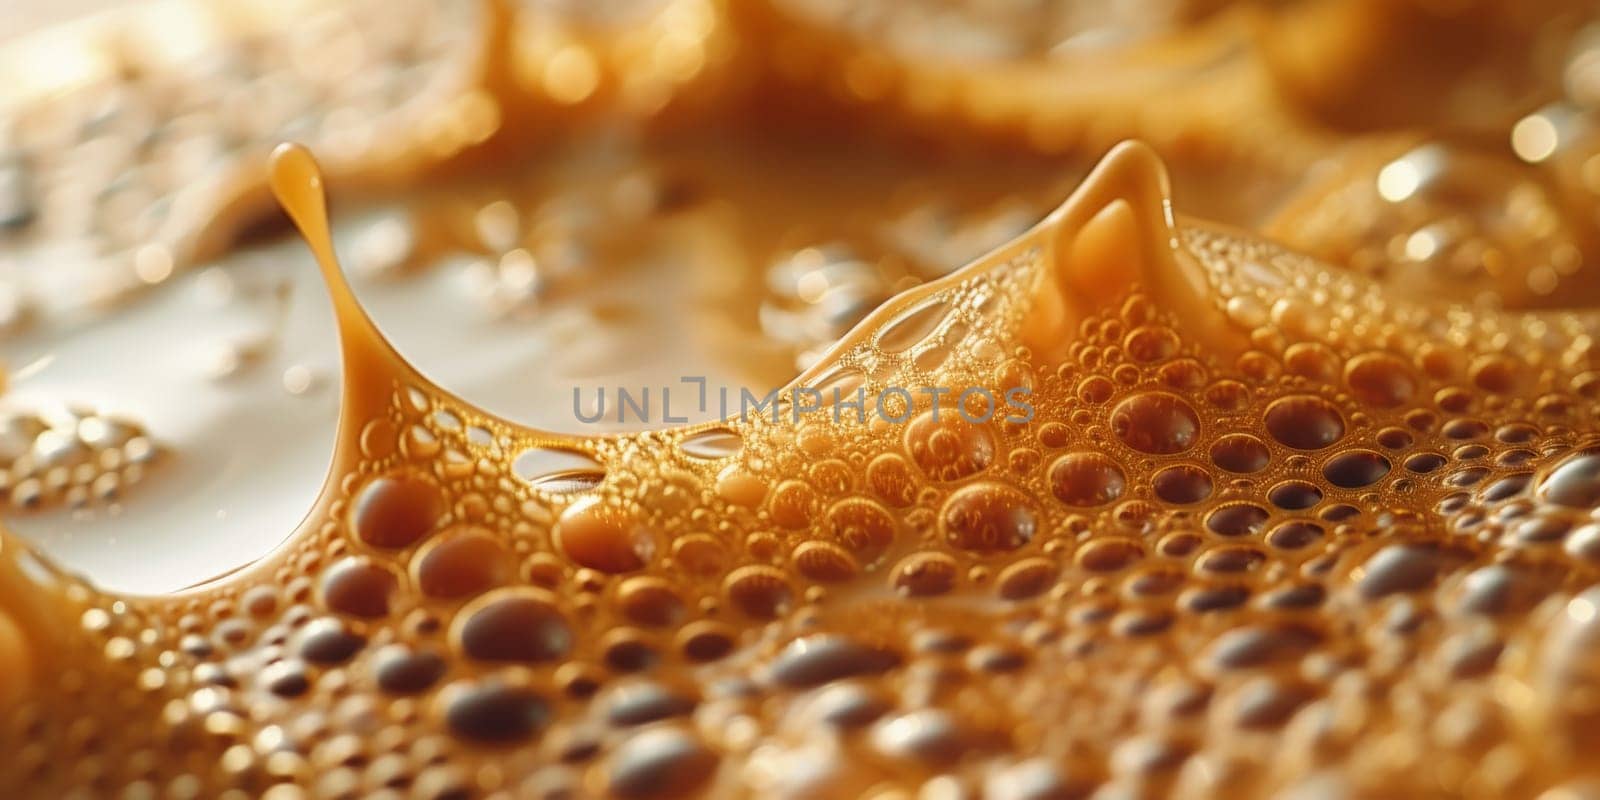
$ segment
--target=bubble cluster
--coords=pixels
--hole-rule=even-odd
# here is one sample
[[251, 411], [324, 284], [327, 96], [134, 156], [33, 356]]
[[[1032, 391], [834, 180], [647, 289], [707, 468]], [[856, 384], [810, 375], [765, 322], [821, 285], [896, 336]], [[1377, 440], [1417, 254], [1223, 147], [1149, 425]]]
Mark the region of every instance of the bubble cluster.
[[11, 509], [26, 511], [64, 505], [75, 508], [114, 503], [145, 476], [146, 470], [159, 458], [160, 450], [139, 424], [125, 418], [99, 414], [90, 409], [64, 409], [43, 414], [21, 411], [0, 412], [0, 497], [8, 498]]
[[[324, 794], [402, 786], [438, 796], [581, 784], [622, 798], [755, 789], [784, 796], [861, 793], [873, 786], [1208, 793], [1215, 763], [1260, 789], [1297, 787], [1311, 758], [1354, 765], [1393, 735], [1466, 758], [1455, 779], [1518, 793], [1576, 770], [1585, 748], [1585, 706], [1555, 699], [1587, 691], [1583, 588], [1597, 568], [1588, 517], [1600, 502], [1600, 468], [1583, 379], [1554, 353], [1522, 394], [1486, 391], [1483, 359], [1415, 347], [1381, 327], [1411, 308], [1396, 300], [1359, 335], [1307, 336], [1284, 319], [1232, 334], [1233, 346], [1185, 337], [1193, 318], [1159, 308], [1136, 283], [1081, 321], [1061, 357], [1039, 357], [1016, 340], [1036, 294], [1029, 276], [1063, 267], [1024, 245], [895, 301], [847, 341], [836, 366], [878, 363], [865, 384], [990, 386], [995, 376], [1034, 387], [1032, 419], [976, 423], [917, 399], [902, 423], [751, 417], [717, 429], [738, 445], [707, 450], [700, 428], [565, 442], [506, 423], [438, 392], [401, 362], [377, 363], [400, 387], [352, 386], [351, 458], [338, 464], [320, 508], [283, 551], [216, 584], [170, 598], [118, 598], [93, 591], [18, 550], [7, 557], [74, 625], [48, 653], [69, 665], [14, 701], [2, 734], [19, 755], [6, 775], [21, 786], [189, 786], [263, 793], [296, 784]], [[1241, 264], [1289, 284], [1315, 268], [1262, 245], [1191, 228], [1184, 244], [1218, 288], [1201, 313], [1219, 318], [1264, 281]], [[596, 465], [596, 481], [569, 488], [518, 473], [514, 456], [540, 446], [572, 450]], [[918, 302], [940, 307], [940, 322], [892, 353], [875, 332]], [[1489, 731], [1531, 726], [1557, 737], [1540, 753], [1517, 750]], [[1507, 774], [1467, 766], [1487, 747], [1522, 766]], [[105, 702], [157, 724], [101, 727]], [[189, 763], [136, 756], [181, 745], [205, 756]], [[1344, 770], [1340, 781], [1403, 781], [1406, 775]], [[929, 341], [952, 349], [933, 371], [917, 355]], [[1385, 697], [1403, 697], [1419, 712], [1391, 716]], [[377, 336], [355, 316], [344, 336]], [[1519, 686], [1528, 700], [1510, 703], [1501, 685]], [[46, 647], [25, 619], [28, 647]]]

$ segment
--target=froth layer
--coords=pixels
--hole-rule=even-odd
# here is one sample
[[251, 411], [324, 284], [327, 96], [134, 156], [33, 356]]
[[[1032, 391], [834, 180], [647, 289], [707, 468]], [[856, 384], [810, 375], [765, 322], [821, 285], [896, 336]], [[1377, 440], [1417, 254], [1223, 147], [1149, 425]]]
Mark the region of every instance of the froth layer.
[[[791, 386], [886, 398], [881, 415], [780, 401], [777, 413], [636, 434], [578, 437], [513, 425], [432, 384], [384, 342], [347, 286], [331, 249], [316, 163], [299, 147], [275, 154], [272, 184], [318, 256], [337, 313], [345, 368], [336, 456], [319, 501], [277, 553], [207, 585], [168, 597], [115, 597], [58, 572], [12, 537], [0, 549], [0, 642], [9, 642], [2, 779], [20, 796], [123, 790], [201, 794], [534, 793], [837, 795], [966, 789], [1001, 796], [1072, 796], [1102, 790], [1192, 796], [1332, 787], [1360, 793], [1532, 794], [1577, 778], [1588, 753], [1594, 525], [1600, 482], [1593, 430], [1592, 314], [1474, 313], [1400, 297], [1264, 242], [1172, 215], [1161, 163], [1141, 145], [1122, 145], [1041, 225], [956, 273], [903, 294], [868, 316]], [[593, 464], [580, 478], [528, 483], [513, 465], [529, 449], [579, 454]], [[996, 396], [1024, 388], [1032, 414], [983, 414], [974, 387]]]

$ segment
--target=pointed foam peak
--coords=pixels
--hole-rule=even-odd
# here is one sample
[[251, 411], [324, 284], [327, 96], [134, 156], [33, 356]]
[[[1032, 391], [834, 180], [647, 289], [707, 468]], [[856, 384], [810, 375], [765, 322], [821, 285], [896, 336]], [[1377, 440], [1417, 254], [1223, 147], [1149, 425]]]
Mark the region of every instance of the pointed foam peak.
[[545, 431], [494, 417], [426, 378], [390, 345], [357, 298], [339, 262], [333, 244], [325, 198], [323, 174], [311, 152], [299, 144], [287, 143], [280, 145], [271, 156], [269, 180], [273, 192], [302, 235], [317, 260], [323, 281], [332, 303], [342, 351], [343, 403], [340, 424], [340, 447], [348, 447], [365, 421], [385, 415], [397, 384], [408, 385], [501, 424], [544, 439], [566, 441], [584, 438]]
[[1020, 336], [1035, 352], [1048, 357], [1063, 352], [1080, 320], [1120, 301], [1137, 286], [1159, 306], [1175, 314], [1194, 335], [1206, 336], [1218, 330], [1219, 321], [1208, 301], [1209, 289], [1198, 267], [1184, 256], [1178, 241], [1171, 201], [1170, 183], [1165, 166], [1149, 145], [1131, 141], [1117, 145], [1090, 173], [1075, 192], [1040, 224], [1045, 250], [1045, 266], [1033, 288], [1033, 305]]
[[298, 228], [317, 261], [322, 278], [333, 305], [343, 357], [345, 407], [355, 404], [370, 412], [372, 403], [386, 403], [393, 380], [413, 380], [418, 376], [384, 338], [357, 299], [338, 261], [332, 240], [321, 169], [310, 152], [302, 144], [284, 143], [272, 153], [270, 165], [270, 185], [279, 202]]

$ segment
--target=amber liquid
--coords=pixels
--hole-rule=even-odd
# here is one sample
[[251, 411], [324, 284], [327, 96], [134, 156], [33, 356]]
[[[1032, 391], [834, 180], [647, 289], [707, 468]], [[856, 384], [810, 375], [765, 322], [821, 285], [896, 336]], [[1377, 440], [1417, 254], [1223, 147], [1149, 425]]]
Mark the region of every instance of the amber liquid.
[[[0, 543], [0, 792], [9, 796], [660, 796], [889, 797], [1274, 796], [1304, 792], [1382, 796], [1535, 796], [1579, 791], [1596, 750], [1600, 470], [1592, 312], [1502, 311], [1447, 304], [1174, 212], [1166, 167], [1147, 145], [1121, 144], [1040, 224], [951, 274], [900, 293], [867, 315], [793, 382], [806, 387], [1026, 390], [1035, 412], [1025, 419], [941, 417], [914, 391], [896, 418], [754, 416], [638, 433], [578, 436], [500, 419], [428, 380], [383, 339], [345, 279], [330, 236], [321, 169], [306, 148], [285, 144], [272, 154], [268, 183], [315, 255], [337, 318], [343, 364], [337, 446], [319, 498], [279, 550], [227, 576], [170, 596], [117, 596], [60, 573], [14, 537]], [[529, 451], [562, 451], [595, 465], [577, 479], [528, 483], [513, 467]]]

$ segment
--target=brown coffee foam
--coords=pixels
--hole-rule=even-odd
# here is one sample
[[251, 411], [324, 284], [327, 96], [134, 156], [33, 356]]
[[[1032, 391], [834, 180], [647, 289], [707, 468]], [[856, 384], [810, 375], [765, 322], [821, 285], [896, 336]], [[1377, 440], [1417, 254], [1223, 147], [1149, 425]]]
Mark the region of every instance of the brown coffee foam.
[[[300, 150], [279, 151], [281, 190], [317, 255], [338, 314], [347, 374], [338, 446], [322, 498], [280, 551], [223, 579], [169, 598], [114, 597], [51, 573], [7, 537], [0, 636], [26, 644], [0, 741], [13, 754], [0, 775], [21, 796], [152, 788], [176, 793], [371, 792], [400, 785], [422, 795], [569, 788], [583, 793], [828, 794], [963, 787], [1003, 796], [1128, 791], [1196, 797], [1334, 786], [1355, 793], [1532, 795], [1580, 775], [1589, 741], [1594, 491], [1592, 314], [1480, 312], [1414, 297], [1196, 220], [1173, 221], [1159, 163], [1137, 146], [1120, 149], [1051, 220], [964, 270], [892, 301], [849, 334], [800, 383], [853, 369], [870, 385], [1033, 385], [1040, 415], [1031, 425], [731, 424], [745, 450], [734, 458], [694, 459], [678, 446], [694, 429], [612, 437], [563, 436], [498, 420], [425, 380], [377, 335], [333, 261], [314, 163]], [[576, 495], [541, 493], [510, 478], [509, 460], [525, 446], [566, 447], [594, 455], [608, 478]], [[886, 354], [877, 332], [929, 299], [947, 303], [966, 333]], [[451, 561], [430, 561], [447, 542], [488, 541]]]
[[[193, 781], [260, 791], [281, 781], [316, 786], [330, 775], [468, 789], [577, 780], [599, 792], [809, 791], [855, 794], [883, 782], [912, 786], [937, 775], [1003, 789], [1029, 775], [1046, 783], [1217, 792], [1211, 773], [1177, 766], [1224, 759], [1253, 792], [1296, 785], [1307, 774], [1298, 730], [1331, 706], [1364, 715], [1386, 738], [1423, 736], [1368, 700], [1349, 699], [1338, 676], [1360, 676], [1435, 709], [1461, 705], [1506, 725], [1556, 726], [1583, 712], [1555, 705], [1503, 704], [1459, 639], [1487, 635], [1479, 616], [1522, 613], [1526, 626], [1507, 626], [1501, 646], [1546, 655], [1487, 669], [1535, 696], [1575, 690], [1582, 677], [1563, 665], [1584, 656], [1581, 611], [1546, 639], [1538, 599], [1580, 586], [1594, 570], [1581, 548], [1525, 554], [1515, 531], [1537, 523], [1559, 527], [1593, 494], [1577, 406], [1566, 426], [1537, 427], [1516, 422], [1577, 374], [1560, 353], [1530, 351], [1527, 370], [1465, 346], [1460, 358], [1409, 349], [1401, 339], [1395, 369], [1415, 387], [1392, 409], [1360, 405], [1339, 390], [1378, 332], [1295, 326], [1295, 315], [1254, 317], [1245, 302], [1327, 271], [1268, 246], [1172, 221], [1158, 160], [1138, 145], [1118, 149], [1054, 215], [1015, 242], [949, 277], [897, 297], [842, 340], [815, 370], [860, 369], [879, 360], [866, 385], [982, 385], [1009, 363], [1009, 379], [1034, 385], [1039, 417], [1027, 424], [983, 422], [956, 437], [954, 427], [732, 420], [743, 452], [707, 462], [686, 456], [675, 443], [705, 427], [601, 438], [563, 437], [498, 420], [423, 379], [381, 338], [346, 285], [328, 239], [316, 165], [302, 148], [285, 147], [274, 156], [273, 184], [317, 255], [338, 319], [346, 369], [340, 435], [323, 497], [280, 551], [224, 579], [166, 598], [115, 598], [38, 568], [17, 574], [22, 555], [6, 550], [8, 635], [25, 643], [7, 737], [28, 735], [7, 775], [26, 794], [116, 781]], [[592, 453], [607, 479], [579, 495], [549, 495], [508, 481], [510, 458], [524, 446], [556, 446]], [[969, 332], [945, 344], [925, 340], [890, 355], [876, 348], [878, 331], [932, 298]], [[1567, 775], [1583, 742], [1516, 752], [1528, 760], [1516, 786], [1548, 785]], [[1392, 653], [1384, 621], [1426, 602], [1464, 610], [1422, 620], [1423, 651]], [[1343, 739], [1331, 764], [1353, 786], [1407, 781], [1404, 775], [1357, 766], [1362, 740]], [[383, 731], [371, 746], [438, 754], [385, 760], [354, 738], [363, 716], [325, 718], [325, 708], [368, 708]], [[585, 719], [608, 714], [597, 757], [576, 756], [576, 767], [547, 750], [588, 734]], [[1425, 394], [1456, 376], [1480, 384], [1455, 411], [1424, 410]], [[862, 477], [865, 462], [909, 457], [910, 492]], [[1323, 498], [1309, 510], [1276, 503], [1270, 490], [1290, 481], [1317, 486]], [[1505, 531], [1491, 542], [1448, 532], [1480, 517], [1506, 516]], [[736, 505], [713, 499], [732, 469], [762, 487]], [[1210, 485], [1184, 493], [1158, 474], [1193, 464]], [[446, 566], [422, 566], [444, 542], [483, 537]], [[629, 735], [635, 720], [697, 707], [695, 726], [660, 721]], [[807, 714], [860, 714], [871, 723], [794, 727]], [[1223, 437], [1249, 435], [1265, 458], [1224, 456]], [[916, 454], [983, 446], [985, 456], [958, 462], [917, 460]], [[1380, 297], [1370, 285], [1345, 277], [1323, 287], [1348, 298]], [[1537, 317], [1481, 314], [1469, 324], [1511, 331]], [[1422, 307], [1392, 301], [1372, 323], [1394, 325]], [[920, 350], [935, 343], [953, 353], [931, 371], [916, 366]], [[188, 761], [126, 757], [184, 742]], [[335, 751], [365, 754], [354, 774], [328, 760]], [[1409, 466], [1417, 454], [1443, 451], [1443, 467]], [[846, 746], [859, 756], [814, 758], [817, 747]], [[1286, 730], [1279, 745], [1264, 747], [1261, 731]], [[1475, 739], [1447, 746], [1449, 753], [1477, 753]]]

